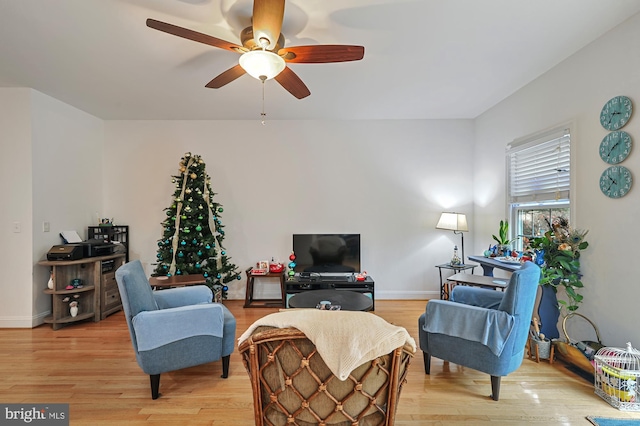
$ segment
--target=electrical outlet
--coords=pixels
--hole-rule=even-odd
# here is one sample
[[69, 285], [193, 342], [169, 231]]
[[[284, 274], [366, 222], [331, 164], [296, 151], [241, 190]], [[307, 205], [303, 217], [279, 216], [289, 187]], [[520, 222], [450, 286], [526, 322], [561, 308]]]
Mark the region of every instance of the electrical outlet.
[[44, 221], [42, 226], [43, 230], [43, 232], [50, 232], [50, 222], [46, 221]]
[[13, 222], [13, 228], [12, 228], [14, 233], [20, 233], [21, 231], [21, 223], [19, 222]]

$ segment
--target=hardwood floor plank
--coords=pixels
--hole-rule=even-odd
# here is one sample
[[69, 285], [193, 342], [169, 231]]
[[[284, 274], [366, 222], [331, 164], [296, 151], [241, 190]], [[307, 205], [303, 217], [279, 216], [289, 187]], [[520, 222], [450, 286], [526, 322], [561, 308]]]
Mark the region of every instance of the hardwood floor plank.
[[[71, 325], [54, 332], [49, 324], [32, 329], [0, 329], [0, 403], [70, 403], [71, 425], [193, 425], [240, 426], [253, 424], [253, 403], [249, 379], [237, 351], [231, 356], [230, 373], [227, 379], [219, 378], [222, 372], [221, 361], [163, 374], [160, 385], [161, 397], [153, 402], [150, 396], [149, 378], [137, 365], [122, 312], [118, 312], [98, 323], [88, 321]], [[593, 384], [568, 370], [562, 362], [548, 363], [525, 359], [520, 369], [502, 379], [500, 401], [490, 400], [490, 381], [488, 375], [434, 358], [430, 375], [424, 375], [422, 354], [419, 350], [411, 364], [398, 406], [395, 425], [531, 425], [588, 425], [587, 415], [640, 419], [640, 412], [620, 412], [594, 394]], [[403, 301], [377, 300], [375, 313], [390, 322], [404, 327], [418, 341], [417, 319], [424, 310], [425, 301]], [[275, 308], [242, 308], [243, 300], [225, 301], [237, 319], [237, 337], [260, 317], [279, 310]]]

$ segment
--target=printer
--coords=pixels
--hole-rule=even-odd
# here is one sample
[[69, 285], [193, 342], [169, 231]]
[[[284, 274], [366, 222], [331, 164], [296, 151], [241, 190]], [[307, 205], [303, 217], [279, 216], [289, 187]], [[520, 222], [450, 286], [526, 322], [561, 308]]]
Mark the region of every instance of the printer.
[[84, 249], [82, 244], [65, 244], [63, 245], [55, 245], [51, 248], [47, 254], [47, 260], [51, 261], [72, 260], [76, 260], [84, 258]]
[[91, 239], [79, 243], [83, 248], [83, 253], [84, 257], [90, 257], [105, 256], [109, 255], [114, 254], [115, 249], [115, 245], [102, 239]]

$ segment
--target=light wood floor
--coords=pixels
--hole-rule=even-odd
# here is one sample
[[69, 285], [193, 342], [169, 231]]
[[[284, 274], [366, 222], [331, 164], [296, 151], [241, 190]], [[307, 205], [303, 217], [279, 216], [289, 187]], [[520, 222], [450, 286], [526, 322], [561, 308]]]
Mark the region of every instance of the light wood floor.
[[[232, 354], [229, 379], [220, 379], [221, 363], [217, 362], [162, 375], [160, 387], [161, 397], [154, 401], [150, 398], [149, 378], [137, 367], [122, 311], [98, 323], [84, 322], [53, 331], [49, 324], [32, 329], [0, 329], [0, 403], [69, 403], [71, 425], [253, 425], [252, 398], [249, 380], [238, 353]], [[413, 360], [399, 402], [396, 425], [454, 425], [458, 424], [547, 425], [590, 425], [585, 416], [595, 416], [640, 419], [640, 413], [618, 411], [593, 393], [593, 385], [565, 368], [563, 363], [536, 362], [526, 359], [519, 370], [502, 379], [500, 402], [489, 399], [490, 384], [488, 375], [434, 359], [430, 377], [424, 374], [422, 353], [418, 352]], [[425, 301], [376, 301], [376, 314], [395, 324], [404, 326], [417, 341], [417, 320], [425, 305]], [[236, 317], [238, 325], [238, 336], [256, 319], [277, 310], [269, 308], [242, 309], [242, 301], [225, 301]]]

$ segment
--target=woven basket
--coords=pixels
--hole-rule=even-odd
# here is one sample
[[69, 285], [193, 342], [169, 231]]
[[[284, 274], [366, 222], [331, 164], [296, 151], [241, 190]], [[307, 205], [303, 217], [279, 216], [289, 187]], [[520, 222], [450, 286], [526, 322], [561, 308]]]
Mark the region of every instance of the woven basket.
[[[567, 341], [554, 341], [557, 351], [564, 360], [586, 372], [592, 374], [594, 373], [594, 365], [585, 354], [582, 350], [578, 349], [577, 344], [581, 343], [593, 349], [594, 352], [605, 346], [601, 342], [600, 334], [595, 324], [585, 316], [581, 314], [573, 312], [565, 317], [562, 322], [562, 330]], [[592, 341], [584, 340], [580, 341], [570, 338], [567, 331], [567, 320], [575, 316], [578, 316], [589, 322], [594, 329], [596, 335], [597, 341]]]
[[409, 346], [399, 347], [389, 354], [379, 357], [356, 368], [345, 381], [341, 381], [331, 373], [311, 341], [301, 332], [294, 328], [284, 328], [258, 327], [250, 338], [241, 343], [239, 350], [252, 384], [255, 420], [255, 425], [322, 425], [353, 426], [393, 425], [400, 391], [406, 379], [407, 369], [413, 353]]

